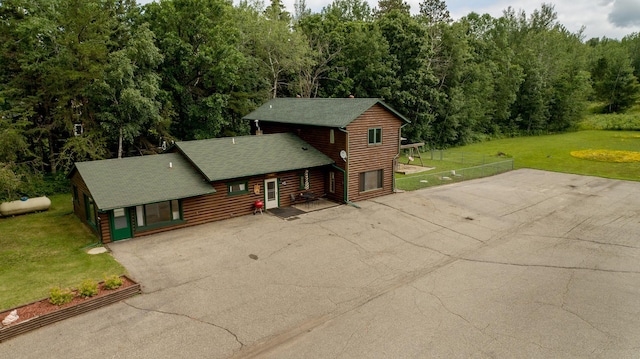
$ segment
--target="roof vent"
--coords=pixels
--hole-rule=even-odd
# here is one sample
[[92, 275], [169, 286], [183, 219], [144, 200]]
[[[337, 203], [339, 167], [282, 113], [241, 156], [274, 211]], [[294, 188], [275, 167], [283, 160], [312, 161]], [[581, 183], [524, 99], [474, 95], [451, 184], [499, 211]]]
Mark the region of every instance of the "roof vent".
[[169, 162], [169, 166], [170, 170], [172, 167], [173, 169], [172, 162]]

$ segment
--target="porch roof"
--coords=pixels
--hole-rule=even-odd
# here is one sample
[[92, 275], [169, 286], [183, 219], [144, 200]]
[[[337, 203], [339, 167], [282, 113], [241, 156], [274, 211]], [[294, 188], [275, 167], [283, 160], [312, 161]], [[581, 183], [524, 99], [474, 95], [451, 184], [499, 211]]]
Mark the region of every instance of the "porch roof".
[[191, 161], [209, 181], [227, 180], [271, 173], [316, 167], [332, 164], [333, 160], [298, 137], [290, 133], [281, 133], [255, 136], [243, 136], [179, 142], [175, 142], [175, 148]]
[[179, 153], [166, 153], [164, 154], [83, 162], [76, 163], [75, 168], [81, 175], [91, 194], [98, 209], [103, 211], [112, 209], [139, 205], [214, 193], [215, 189], [201, 177], [199, 173]]

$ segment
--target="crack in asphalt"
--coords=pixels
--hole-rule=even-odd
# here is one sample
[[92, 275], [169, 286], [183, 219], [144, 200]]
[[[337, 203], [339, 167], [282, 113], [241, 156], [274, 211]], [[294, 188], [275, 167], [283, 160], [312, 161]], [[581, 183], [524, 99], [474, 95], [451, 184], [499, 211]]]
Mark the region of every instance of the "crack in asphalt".
[[617, 243], [613, 243], [594, 240], [575, 237], [551, 236], [546, 236], [542, 235], [522, 233], [521, 236], [546, 238], [562, 240], [571, 241], [575, 241], [592, 243], [607, 246], [612, 246], [633, 249], [640, 249], [640, 247], [631, 245]]
[[201, 280], [213, 277], [213, 275], [210, 275], [212, 274], [200, 277], [185, 281], [186, 282], [181, 282], [171, 286], [159, 288], [155, 290], [151, 291], [143, 291], [144, 294], [152, 294], [179, 287], [186, 285], [192, 284]]
[[430, 221], [424, 218], [418, 216], [410, 212], [405, 211], [405, 210], [398, 207], [393, 207], [385, 203], [379, 202], [375, 200], [369, 200], [370, 202], [393, 209], [395, 211], [397, 211], [417, 219], [419, 220], [450, 231], [465, 237], [472, 239], [481, 243], [485, 243], [487, 242], [480, 239], [453, 229], [449, 227]]
[[183, 317], [207, 325], [220, 329], [228, 333], [233, 336], [236, 342], [240, 345], [241, 350], [245, 345], [234, 332], [222, 326], [193, 317], [185, 314], [173, 312], [164, 311], [156, 309], [138, 307], [127, 302], [128, 301], [123, 301], [124, 304], [134, 309], [146, 312], [150, 312], [162, 314]]
[[497, 261], [487, 260], [474, 259], [472, 258], [458, 257], [458, 259], [465, 261], [480, 263], [494, 264], [499, 265], [506, 265], [520, 267], [530, 267], [549, 268], [554, 269], [575, 270], [579, 270], [599, 272], [614, 273], [636, 274], [640, 274], [640, 271], [621, 270], [594, 268], [573, 266], [565, 266], [542, 264], [529, 264]]
[[590, 217], [586, 217], [588, 218], [585, 218], [581, 221], [573, 226], [568, 230], [561, 236], [566, 238], [567, 235], [577, 228], [581, 226], [586, 222], [592, 218]]

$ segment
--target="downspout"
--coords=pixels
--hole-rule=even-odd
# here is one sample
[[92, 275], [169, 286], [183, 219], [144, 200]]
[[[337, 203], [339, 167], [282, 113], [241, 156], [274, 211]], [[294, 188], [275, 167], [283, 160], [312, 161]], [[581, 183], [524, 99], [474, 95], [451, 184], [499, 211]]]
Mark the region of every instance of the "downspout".
[[[400, 148], [402, 139], [402, 128], [409, 124], [408, 123], [402, 124], [399, 129], [398, 148], [398, 153], [394, 156], [393, 160], [393, 164], [394, 172], [397, 167], [398, 161], [398, 160], [401, 154], [400, 152]], [[396, 181], [395, 172], [392, 177], [392, 190], [395, 194], [396, 192]]]
[[[348, 202], [347, 191], [347, 184], [346, 179], [343, 184], [343, 200], [346, 204]], [[343, 173], [343, 178], [346, 178], [346, 171], [338, 166], [334, 164], [332, 164], [332, 166], [335, 170], [336, 169]]]
[[[348, 172], [339, 167], [334, 165], [337, 168], [343, 173], [344, 181], [344, 201], [345, 203], [357, 208], [361, 208], [359, 206], [349, 200], [348, 193], [348, 187], [349, 179]], [[346, 153], [347, 151], [346, 167], [348, 170], [349, 166], [350, 155], [349, 148], [349, 132], [344, 128], [337, 128], [346, 134]]]

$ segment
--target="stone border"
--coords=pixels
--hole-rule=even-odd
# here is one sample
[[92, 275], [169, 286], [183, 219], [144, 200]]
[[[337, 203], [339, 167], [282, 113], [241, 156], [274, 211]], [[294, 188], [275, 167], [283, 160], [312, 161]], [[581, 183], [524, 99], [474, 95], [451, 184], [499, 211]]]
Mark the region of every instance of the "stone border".
[[[64, 308], [14, 324], [6, 327], [0, 328], [0, 342], [2, 342], [19, 335], [59, 321], [63, 320], [124, 300], [141, 293], [141, 288], [140, 284], [123, 275], [128, 280], [135, 284], [120, 290], [116, 290], [112, 292], [76, 305]], [[19, 306], [8, 310], [9, 311], [23, 307]]]

